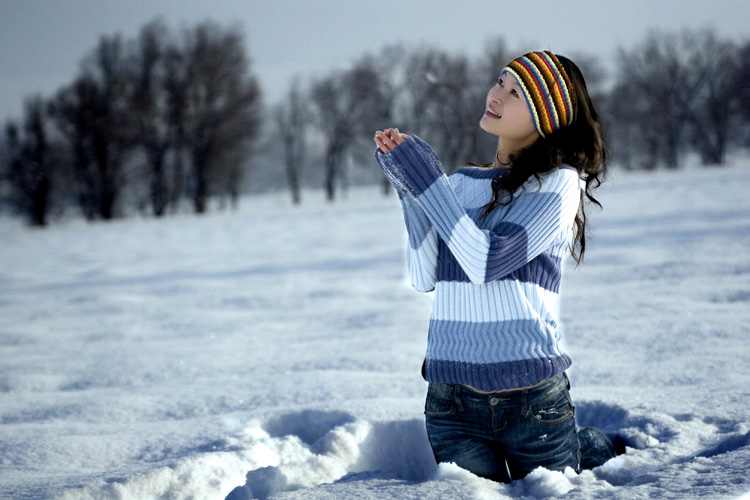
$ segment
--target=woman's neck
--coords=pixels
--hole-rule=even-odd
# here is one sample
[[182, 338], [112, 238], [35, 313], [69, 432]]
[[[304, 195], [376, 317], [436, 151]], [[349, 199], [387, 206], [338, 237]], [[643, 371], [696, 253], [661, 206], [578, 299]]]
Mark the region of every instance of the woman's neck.
[[515, 153], [510, 153], [498, 149], [496, 154], [495, 159], [492, 165], [492, 168], [508, 168], [512, 167], [512, 160], [511, 156], [515, 157]]
[[504, 149], [500, 144], [497, 150], [495, 158], [492, 167], [495, 168], [508, 168], [512, 167], [512, 162], [513, 158], [517, 157], [518, 151]]
[[493, 163], [493, 168], [508, 168], [512, 167], [512, 162], [513, 158], [517, 158], [521, 151], [525, 148], [531, 145], [536, 141], [537, 137], [532, 137], [528, 140], [522, 142], [518, 141], [514, 141], [507, 138], [499, 137], [498, 142], [495, 159]]

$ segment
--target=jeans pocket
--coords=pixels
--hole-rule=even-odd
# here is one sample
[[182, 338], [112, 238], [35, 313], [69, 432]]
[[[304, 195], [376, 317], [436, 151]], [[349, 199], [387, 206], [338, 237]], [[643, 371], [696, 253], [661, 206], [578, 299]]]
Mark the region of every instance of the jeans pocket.
[[574, 417], [574, 408], [567, 390], [563, 390], [555, 396], [544, 401], [538, 402], [531, 402], [527, 415], [532, 420], [537, 423], [550, 425], [559, 424], [569, 419]]
[[430, 382], [428, 386], [428, 390], [425, 405], [425, 415], [433, 417], [446, 416], [453, 415], [456, 411], [455, 388], [452, 384], [434, 383]]

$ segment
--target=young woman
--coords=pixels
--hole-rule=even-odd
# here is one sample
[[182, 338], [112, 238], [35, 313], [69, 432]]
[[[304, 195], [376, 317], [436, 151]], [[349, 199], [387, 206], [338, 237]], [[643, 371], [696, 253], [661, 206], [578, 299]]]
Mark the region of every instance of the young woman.
[[562, 259], [568, 248], [579, 263], [585, 251], [586, 216], [583, 197], [599, 205], [590, 192], [604, 180], [606, 156], [599, 120], [580, 71], [569, 59], [542, 51], [528, 53], [511, 61], [487, 95], [485, 112], [478, 125], [499, 138], [495, 162], [482, 167], [466, 166], [447, 177], [432, 149], [418, 137], [401, 134], [396, 128], [376, 132], [377, 160], [400, 196], [409, 238], [408, 267], [413, 286], [421, 292], [435, 291], [423, 375], [429, 383], [425, 409], [427, 433], [437, 462], [452, 462], [481, 476], [504, 482], [521, 478], [540, 465], [552, 470], [594, 468], [615, 455], [607, 437], [592, 428], [577, 430], [566, 371], [572, 361], [559, 345], [559, 289]]

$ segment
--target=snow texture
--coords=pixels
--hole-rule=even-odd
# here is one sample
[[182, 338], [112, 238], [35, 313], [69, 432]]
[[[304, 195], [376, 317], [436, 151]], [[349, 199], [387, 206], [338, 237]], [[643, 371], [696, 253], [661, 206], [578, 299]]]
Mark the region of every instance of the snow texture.
[[523, 480], [507, 485], [489, 482], [451, 464], [435, 465], [425, 434], [422, 411], [426, 385], [419, 374], [424, 353], [431, 297], [412, 290], [406, 281], [406, 237], [397, 199], [385, 199], [373, 188], [353, 189], [345, 200], [327, 206], [318, 192], [308, 192], [302, 209], [289, 206], [285, 195], [254, 196], [244, 201], [240, 212], [174, 217], [162, 220], [132, 218], [104, 224], [69, 219], [42, 231], [27, 228], [15, 219], [0, 218], [0, 498], [14, 499], [420, 499], [535, 499], [561, 496], [567, 499], [750, 499], [750, 348], [750, 201], [747, 160], [737, 167], [649, 174], [616, 173], [600, 191], [604, 212], [593, 211], [585, 263], [578, 269], [568, 260], [561, 289], [564, 347], [574, 360], [569, 372], [579, 426], [595, 426], [629, 444], [625, 454], [581, 475], [537, 469]]

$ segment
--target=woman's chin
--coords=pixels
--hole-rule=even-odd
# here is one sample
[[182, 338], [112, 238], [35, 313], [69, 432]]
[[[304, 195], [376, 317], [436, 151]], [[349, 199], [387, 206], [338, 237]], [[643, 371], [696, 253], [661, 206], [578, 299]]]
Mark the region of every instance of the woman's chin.
[[491, 125], [488, 122], [489, 118], [484, 117], [480, 120], [479, 125], [479, 127], [484, 131], [492, 135], [497, 135], [492, 129]]

